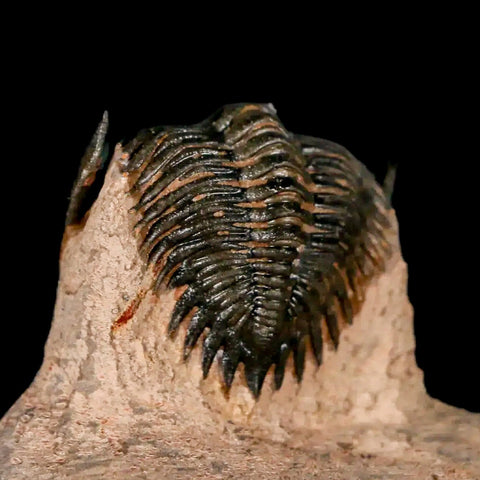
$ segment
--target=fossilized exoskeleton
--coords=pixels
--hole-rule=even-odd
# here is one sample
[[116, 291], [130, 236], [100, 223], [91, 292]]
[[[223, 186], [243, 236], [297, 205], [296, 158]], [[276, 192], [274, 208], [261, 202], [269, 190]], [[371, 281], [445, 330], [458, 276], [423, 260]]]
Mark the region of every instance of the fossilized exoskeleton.
[[[215, 357], [219, 359], [226, 388], [230, 387], [239, 363], [243, 363], [247, 384], [254, 395], [258, 397], [267, 371], [274, 365], [275, 388], [281, 387], [287, 359], [292, 352], [296, 377], [301, 381], [308, 342], [317, 361], [321, 364], [323, 343], [328, 340], [337, 346], [342, 325], [349, 322], [361, 302], [366, 281], [383, 268], [390, 249], [385, 234], [389, 228], [387, 196], [369, 171], [344, 148], [330, 141], [292, 134], [283, 127], [271, 105], [263, 104], [228, 105], [203, 122], [187, 127], [158, 127], [144, 130], [123, 148], [124, 172], [130, 177], [140, 219], [136, 226], [142, 237], [141, 250], [155, 274], [152, 290], [159, 292], [164, 288], [183, 288], [170, 319], [168, 331], [174, 333], [183, 321], [187, 326], [184, 347], [185, 358], [202, 338], [202, 370], [206, 377]], [[104, 139], [97, 133], [91, 151], [97, 154]]]

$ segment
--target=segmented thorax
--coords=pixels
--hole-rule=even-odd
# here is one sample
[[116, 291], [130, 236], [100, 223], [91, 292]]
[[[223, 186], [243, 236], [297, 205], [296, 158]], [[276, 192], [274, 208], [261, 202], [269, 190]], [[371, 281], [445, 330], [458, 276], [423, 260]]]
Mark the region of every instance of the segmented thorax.
[[183, 287], [183, 293], [176, 304], [169, 325], [169, 332], [175, 332], [183, 320], [188, 324], [184, 346], [186, 358], [199, 339], [203, 339], [202, 366], [205, 377], [217, 352], [227, 388], [231, 385], [239, 363], [243, 363], [248, 387], [257, 397], [269, 367], [275, 364], [275, 386], [279, 388], [283, 378], [286, 360], [292, 351], [297, 379], [302, 377], [306, 346], [309, 342], [317, 362], [321, 364], [322, 346], [327, 337], [337, 346], [342, 322], [350, 322], [366, 280], [383, 267], [389, 249], [383, 233], [388, 226], [386, 203], [382, 192], [369, 172], [343, 148], [328, 141], [293, 135], [284, 129], [271, 105], [230, 105], [202, 123], [188, 127], [164, 127], [144, 131], [124, 148], [128, 156], [125, 169], [134, 179], [133, 194], [139, 196], [136, 208], [142, 214], [138, 226], [143, 236], [142, 249], [155, 272], [155, 289]]

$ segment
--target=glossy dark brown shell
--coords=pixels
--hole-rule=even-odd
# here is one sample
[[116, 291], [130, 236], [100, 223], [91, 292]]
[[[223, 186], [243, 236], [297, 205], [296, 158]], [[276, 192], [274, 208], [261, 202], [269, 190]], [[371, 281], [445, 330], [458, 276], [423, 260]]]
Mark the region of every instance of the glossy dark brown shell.
[[301, 381], [307, 343], [311, 346], [317, 362], [321, 364], [323, 343], [328, 340], [337, 346], [342, 323], [351, 322], [353, 313], [360, 302], [365, 281], [383, 268], [389, 249], [384, 234], [388, 227], [387, 204], [383, 192], [367, 169], [342, 147], [329, 141], [291, 134], [283, 127], [271, 105], [246, 104], [227, 106], [202, 123], [187, 127], [161, 127], [143, 131], [124, 148], [128, 156], [124, 169], [133, 178], [132, 194], [139, 198], [135, 209], [142, 213], [138, 226], [143, 236], [142, 250], [156, 273], [154, 289], [185, 287], [169, 322], [169, 332], [175, 332], [183, 320], [188, 319], [184, 348], [186, 358], [199, 339], [203, 338], [202, 366], [205, 377], [217, 353], [227, 388], [231, 385], [239, 363], [243, 363], [247, 384], [254, 395], [258, 396], [268, 369], [275, 364], [275, 387], [281, 387], [287, 358], [293, 352], [296, 377]]

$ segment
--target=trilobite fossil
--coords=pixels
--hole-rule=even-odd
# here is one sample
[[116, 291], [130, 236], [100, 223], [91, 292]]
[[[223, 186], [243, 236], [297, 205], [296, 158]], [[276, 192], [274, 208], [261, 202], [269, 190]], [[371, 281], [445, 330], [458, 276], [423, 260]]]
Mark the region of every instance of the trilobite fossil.
[[175, 306], [168, 327], [170, 333], [175, 333], [183, 321], [187, 326], [184, 347], [185, 359], [201, 338], [203, 375], [207, 376], [214, 358], [218, 357], [226, 389], [230, 387], [239, 364], [243, 363], [247, 385], [257, 398], [267, 372], [274, 364], [274, 382], [277, 389], [282, 385], [287, 358], [292, 354], [296, 378], [301, 381], [307, 347], [309, 343], [317, 363], [321, 364], [324, 341], [330, 341], [337, 347], [342, 323], [349, 323], [361, 302], [366, 281], [383, 268], [390, 249], [385, 235], [389, 226], [388, 199], [369, 171], [344, 148], [330, 141], [292, 134], [282, 126], [271, 104], [236, 104], [225, 107], [203, 122], [187, 127], [161, 127], [144, 130], [124, 147], [124, 170], [132, 180], [131, 194], [137, 199], [135, 210], [141, 214], [137, 227], [142, 236], [142, 250], [155, 272], [154, 290], [181, 287], [183, 291]]

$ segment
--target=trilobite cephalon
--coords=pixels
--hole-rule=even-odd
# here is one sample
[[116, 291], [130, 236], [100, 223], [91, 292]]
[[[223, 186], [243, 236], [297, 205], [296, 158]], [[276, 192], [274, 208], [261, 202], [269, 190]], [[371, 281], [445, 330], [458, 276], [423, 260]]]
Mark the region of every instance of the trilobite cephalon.
[[293, 352], [295, 376], [301, 381], [308, 340], [318, 364], [322, 362], [322, 345], [328, 336], [337, 346], [342, 322], [350, 323], [365, 281], [382, 268], [390, 249], [384, 235], [389, 225], [385, 195], [366, 168], [342, 147], [329, 141], [292, 134], [283, 127], [270, 104], [228, 105], [203, 122], [187, 127], [161, 127], [144, 130], [124, 148], [124, 171], [132, 176], [132, 192], [138, 200], [135, 209], [142, 214], [137, 226], [142, 233], [142, 249], [156, 273], [154, 289], [185, 287], [170, 318], [168, 330], [173, 334], [184, 320], [189, 322], [183, 348], [186, 356], [203, 336], [202, 367], [205, 377], [218, 352], [226, 388], [230, 387], [239, 363], [243, 363], [247, 385], [255, 397], [259, 395], [267, 371], [274, 364], [275, 388], [281, 387], [288, 355]]

